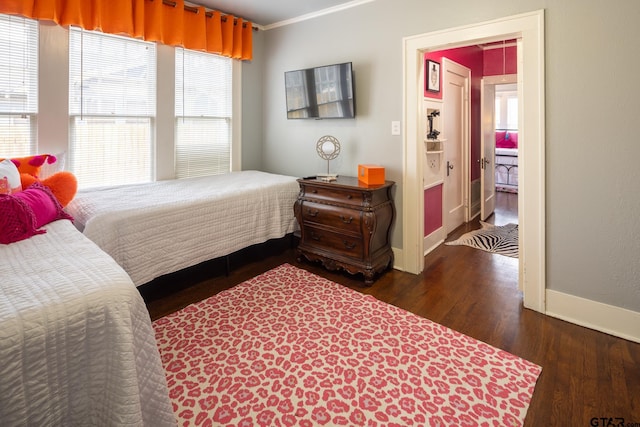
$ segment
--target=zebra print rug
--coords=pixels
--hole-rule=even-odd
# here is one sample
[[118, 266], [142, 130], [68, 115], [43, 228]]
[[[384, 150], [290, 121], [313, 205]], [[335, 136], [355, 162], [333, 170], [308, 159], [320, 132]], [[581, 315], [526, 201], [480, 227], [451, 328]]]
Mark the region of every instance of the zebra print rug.
[[490, 252], [516, 258], [518, 258], [518, 224], [510, 224], [499, 226], [480, 221], [481, 229], [466, 233], [456, 240], [444, 243], [447, 245], [464, 245]]

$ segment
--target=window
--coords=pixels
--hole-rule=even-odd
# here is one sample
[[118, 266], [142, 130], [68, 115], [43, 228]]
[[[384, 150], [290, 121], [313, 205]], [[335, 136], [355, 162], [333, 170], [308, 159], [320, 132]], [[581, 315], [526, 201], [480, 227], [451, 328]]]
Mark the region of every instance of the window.
[[180, 178], [227, 173], [231, 170], [232, 126], [232, 59], [205, 53], [182, 49], [176, 49], [175, 60], [176, 171], [176, 178]]
[[153, 180], [154, 122], [156, 107], [156, 44], [133, 39], [71, 28], [69, 34], [69, 103], [70, 125], [70, 168], [78, 178], [79, 186], [84, 188], [95, 186], [148, 182]]
[[36, 151], [37, 147], [38, 78], [38, 23], [34, 20], [6, 15], [0, 15], [0, 69], [0, 157], [18, 157], [30, 155]]
[[518, 130], [518, 105], [517, 84], [505, 84], [503, 85], [496, 85], [495, 104], [495, 109], [496, 129], [513, 130]]

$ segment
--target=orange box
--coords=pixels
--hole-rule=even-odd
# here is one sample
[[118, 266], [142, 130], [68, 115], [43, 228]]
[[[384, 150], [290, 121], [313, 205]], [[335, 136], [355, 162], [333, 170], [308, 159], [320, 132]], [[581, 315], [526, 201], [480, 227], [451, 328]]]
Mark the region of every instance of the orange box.
[[360, 164], [358, 167], [358, 180], [363, 183], [369, 185], [376, 185], [385, 183], [385, 168], [381, 166], [375, 165], [364, 164]]

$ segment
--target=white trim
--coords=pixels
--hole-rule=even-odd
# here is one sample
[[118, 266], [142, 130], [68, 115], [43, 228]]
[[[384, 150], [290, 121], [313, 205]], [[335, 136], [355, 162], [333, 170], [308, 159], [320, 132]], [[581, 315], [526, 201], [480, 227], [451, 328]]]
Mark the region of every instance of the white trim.
[[[524, 306], [540, 312], [545, 312], [546, 266], [545, 214], [546, 210], [545, 189], [545, 153], [544, 50], [544, 10], [532, 12], [481, 23], [409, 37], [403, 39], [403, 121], [405, 128], [403, 134], [403, 230], [404, 270], [418, 275], [424, 269], [423, 238], [420, 233], [424, 207], [422, 178], [424, 165], [420, 135], [420, 106], [423, 96], [423, 58], [424, 52], [514, 38], [521, 39], [519, 53], [518, 74], [521, 84], [523, 110], [519, 132], [523, 142], [522, 162], [519, 168], [519, 186], [523, 187], [519, 195], [519, 234], [521, 249], [519, 281], [524, 293]], [[526, 192], [526, 199], [520, 196]]]
[[432, 251], [442, 243], [445, 241], [447, 235], [444, 225], [431, 233], [423, 239], [424, 243], [423, 245], [424, 249], [424, 255], [425, 255]]
[[238, 60], [232, 60], [232, 131], [231, 154], [231, 171], [238, 171], [242, 170], [242, 131], [241, 133], [242, 125], [242, 62]]
[[546, 314], [553, 317], [628, 340], [640, 343], [640, 313], [622, 308], [594, 301], [552, 290], [546, 290]]
[[394, 255], [394, 262], [393, 269], [400, 271], [403, 271], [402, 266], [404, 265], [403, 256], [403, 250], [395, 247], [392, 247], [392, 251]]
[[480, 46], [482, 50], [486, 50], [501, 49], [508, 47], [512, 47], [517, 46], [517, 42], [507, 42], [509, 43], [500, 44], [496, 44], [486, 45]]
[[303, 15], [293, 18], [260, 27], [265, 31], [292, 24], [316, 18], [325, 15], [342, 11], [350, 8], [359, 6], [373, 1], [375, 0], [356, 0], [349, 2]]
[[484, 83], [490, 85], [499, 85], [504, 84], [517, 83], [517, 74], [503, 74], [505, 75], [485, 76], [483, 77]]

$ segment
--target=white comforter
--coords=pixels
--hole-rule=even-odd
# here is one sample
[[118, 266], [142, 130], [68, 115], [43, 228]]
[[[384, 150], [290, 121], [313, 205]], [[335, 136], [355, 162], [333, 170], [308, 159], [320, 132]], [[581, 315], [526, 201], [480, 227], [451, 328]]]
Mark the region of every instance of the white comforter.
[[0, 426], [71, 426], [75, 425], [152, 426], [176, 425], [148, 311], [139, 293], [127, 275], [114, 261], [83, 235], [67, 220], [58, 220], [46, 226], [47, 233], [7, 245], [0, 245]]
[[255, 171], [244, 171], [214, 176], [153, 182], [145, 184], [119, 186], [79, 191], [67, 210], [75, 219], [76, 226], [122, 266], [137, 286], [148, 282], [157, 277], [212, 259], [232, 253], [243, 248], [292, 233], [297, 225], [292, 209], [300, 189], [295, 177]]

